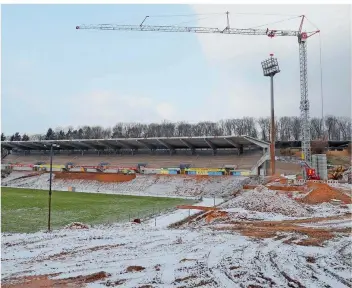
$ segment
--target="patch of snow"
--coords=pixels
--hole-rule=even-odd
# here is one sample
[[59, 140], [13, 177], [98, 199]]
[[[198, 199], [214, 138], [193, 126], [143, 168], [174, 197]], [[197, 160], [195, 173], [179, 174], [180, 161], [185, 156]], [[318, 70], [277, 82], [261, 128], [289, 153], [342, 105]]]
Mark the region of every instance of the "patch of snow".
[[303, 205], [281, 193], [280, 193], [266, 189], [259, 191], [253, 190], [249, 190], [241, 191], [239, 195], [228, 202], [222, 207], [227, 208], [244, 208], [247, 210], [262, 212], [269, 212], [278, 213], [289, 216], [301, 217], [305, 216], [309, 214]]
[[[254, 285], [270, 287], [274, 281], [277, 287], [286, 287], [294, 285], [291, 279], [306, 287], [323, 287], [328, 284], [334, 287], [347, 287], [349, 282], [351, 243], [350, 237], [340, 237], [328, 242], [322, 247], [308, 247], [282, 243], [286, 239], [251, 239], [232, 232], [219, 231], [203, 228], [195, 230], [172, 230], [143, 224], [137, 225], [127, 223], [104, 226], [99, 226], [85, 230], [56, 230], [51, 233], [15, 234], [2, 234], [2, 281], [14, 276], [62, 273], [55, 278], [64, 278], [104, 271], [111, 274], [108, 280], [126, 279], [123, 287], [136, 287], [156, 281], [158, 287], [172, 287], [177, 282], [181, 286], [189, 287], [202, 281], [209, 283], [206, 287], [236, 287]], [[137, 265], [146, 268], [139, 272], [126, 272], [127, 267]], [[104, 284], [100, 281], [88, 286], [97, 287]], [[306, 257], [314, 257], [315, 263], [308, 262]], [[187, 281], [181, 279], [192, 276]], [[159, 267], [158, 272], [154, 267]]]

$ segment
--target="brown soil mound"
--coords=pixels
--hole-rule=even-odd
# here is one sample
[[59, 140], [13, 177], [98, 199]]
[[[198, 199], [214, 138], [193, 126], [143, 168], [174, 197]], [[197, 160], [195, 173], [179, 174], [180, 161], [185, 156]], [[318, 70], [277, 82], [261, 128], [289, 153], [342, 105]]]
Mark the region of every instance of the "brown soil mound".
[[313, 191], [311, 192], [306, 196], [302, 199], [302, 202], [309, 204], [317, 204], [326, 202], [330, 202], [333, 199], [341, 200], [342, 202], [346, 204], [351, 204], [352, 202], [352, 198], [347, 195], [337, 190], [324, 183], [308, 183], [308, 187], [313, 188]]
[[[273, 184], [275, 183], [269, 182], [272, 184], [268, 185], [264, 185], [270, 190], [279, 191], [292, 191], [290, 192], [297, 191], [305, 191], [304, 186], [298, 186], [288, 185], [287, 182], [287, 180], [279, 180], [281, 181], [277, 181], [281, 184], [286, 184], [285, 186], [281, 186]], [[245, 190], [252, 190], [258, 187], [257, 185], [244, 185], [243, 188]]]
[[50, 279], [50, 277], [56, 276], [61, 273], [56, 274], [46, 275], [30, 276], [14, 279], [11, 280], [12, 284], [3, 284], [3, 282], [1, 287], [10, 288], [28, 287], [32, 288], [43, 287], [41, 288], [62, 287], [85, 287], [85, 284], [95, 282], [106, 278], [110, 276], [107, 272], [101, 271], [102, 272], [95, 273], [88, 275], [81, 275], [76, 277], [72, 277], [63, 279]]
[[109, 173], [89, 172], [54, 172], [55, 175], [55, 179], [79, 180], [93, 180], [103, 182], [127, 182], [132, 180], [136, 178], [136, 175], [134, 174], [127, 175], [114, 173]]
[[130, 266], [128, 267], [127, 267], [126, 271], [129, 272], [138, 272], [146, 269], [144, 268], [146, 267], [138, 266]]
[[213, 207], [201, 206], [185, 205], [180, 205], [176, 206], [177, 208], [178, 209], [188, 209], [197, 210], [208, 211], [219, 210], [219, 208]]
[[[288, 235], [288, 233], [295, 233], [307, 236], [308, 237], [297, 242], [295, 244], [306, 246], [321, 246], [324, 242], [333, 238], [337, 232], [347, 234], [351, 233], [351, 228], [326, 228], [306, 227], [295, 224], [319, 222], [326, 220], [341, 219], [349, 219], [350, 214], [340, 216], [311, 218], [295, 220], [271, 221], [232, 221], [226, 225], [213, 228], [216, 230], [232, 230], [240, 232], [242, 235], [257, 238], [270, 238], [277, 237], [278, 232]], [[298, 240], [294, 237], [286, 240], [285, 243], [290, 244], [294, 240]]]
[[207, 214], [206, 218], [206, 222], [208, 222], [208, 223], [213, 221], [218, 218], [224, 218], [228, 217], [228, 212], [224, 211], [213, 211], [208, 214]]

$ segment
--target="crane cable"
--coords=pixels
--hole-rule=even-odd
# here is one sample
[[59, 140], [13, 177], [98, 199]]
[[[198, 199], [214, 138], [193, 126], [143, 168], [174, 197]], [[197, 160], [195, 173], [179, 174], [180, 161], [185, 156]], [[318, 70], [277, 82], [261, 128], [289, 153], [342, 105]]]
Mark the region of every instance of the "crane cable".
[[280, 23], [286, 21], [288, 21], [294, 19], [300, 18], [302, 16], [294, 16], [296, 17], [292, 17], [287, 19], [285, 19], [273, 22], [271, 22], [261, 25], [248, 28], [246, 29], [252, 29], [259, 28], [264, 26], [268, 26], [268, 25]]
[[320, 80], [321, 98], [321, 108], [322, 126], [322, 132], [323, 136], [325, 132], [324, 117], [324, 105], [323, 88], [323, 79], [322, 62], [322, 50], [321, 39], [321, 35], [319, 32], [319, 43], [320, 61]]
[[[325, 134], [324, 116], [324, 103], [323, 84], [323, 78], [322, 59], [322, 47], [321, 36], [321, 32], [319, 32], [319, 58], [320, 64], [319, 62], [320, 68], [320, 81], [321, 99], [321, 107], [322, 131], [323, 137], [325, 137], [324, 132]], [[312, 22], [306, 17], [304, 18], [313, 26], [320, 31], [320, 29]]]
[[[223, 12], [221, 13], [209, 13], [191, 14], [173, 14], [155, 15], [149, 15], [149, 17], [165, 17], [163, 18], [172, 17], [188, 17], [195, 16], [214, 15], [220, 15], [227, 14]], [[230, 12], [230, 14], [235, 15], [254, 15], [259, 16], [257, 15], [268, 16], [288, 16], [292, 17], [293, 16], [299, 16], [301, 15], [288, 14], [270, 13], [236, 13]]]

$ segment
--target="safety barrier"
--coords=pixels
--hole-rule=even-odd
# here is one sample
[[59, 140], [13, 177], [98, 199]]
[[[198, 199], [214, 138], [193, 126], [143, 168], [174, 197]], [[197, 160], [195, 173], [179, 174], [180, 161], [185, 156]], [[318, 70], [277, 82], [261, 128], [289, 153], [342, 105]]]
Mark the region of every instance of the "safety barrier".
[[329, 184], [338, 184], [339, 183], [338, 180], [327, 180], [326, 183]]

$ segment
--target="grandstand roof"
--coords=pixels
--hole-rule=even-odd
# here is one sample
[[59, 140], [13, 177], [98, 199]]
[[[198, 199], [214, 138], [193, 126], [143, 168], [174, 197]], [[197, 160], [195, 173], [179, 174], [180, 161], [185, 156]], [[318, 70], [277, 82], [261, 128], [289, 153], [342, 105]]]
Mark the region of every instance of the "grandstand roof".
[[65, 150], [77, 149], [81, 150], [94, 149], [100, 150], [107, 149], [186, 149], [203, 149], [232, 148], [238, 148], [241, 146], [259, 146], [263, 148], [268, 148], [270, 143], [248, 136], [210, 136], [208, 137], [165, 137], [143, 138], [129, 138], [107, 139], [86, 139], [64, 140], [53, 140], [31, 141], [2, 141], [1, 144], [2, 148], [9, 149], [32, 150], [45, 150], [50, 149], [50, 144], [56, 144], [61, 146], [54, 149]]

